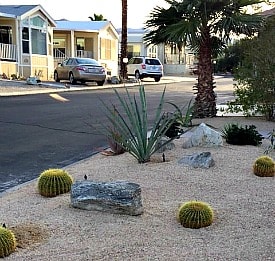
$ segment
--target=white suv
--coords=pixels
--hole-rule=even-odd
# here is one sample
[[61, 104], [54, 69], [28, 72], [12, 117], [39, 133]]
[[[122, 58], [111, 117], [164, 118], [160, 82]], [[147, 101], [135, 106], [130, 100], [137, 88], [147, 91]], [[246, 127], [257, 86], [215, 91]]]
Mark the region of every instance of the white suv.
[[129, 61], [127, 65], [127, 72], [129, 76], [135, 76], [136, 79], [142, 79], [148, 77], [154, 78], [155, 82], [159, 82], [161, 78], [163, 75], [163, 66], [160, 61], [160, 60], [156, 58], [142, 57], [132, 57]]

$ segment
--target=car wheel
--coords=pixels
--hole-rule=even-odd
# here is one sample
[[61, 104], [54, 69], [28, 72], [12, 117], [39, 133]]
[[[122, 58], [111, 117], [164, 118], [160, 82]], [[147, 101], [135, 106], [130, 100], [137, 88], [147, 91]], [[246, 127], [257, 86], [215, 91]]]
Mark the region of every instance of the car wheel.
[[156, 77], [154, 78], [155, 82], [159, 82], [160, 81], [160, 77]]
[[141, 77], [139, 71], [136, 71], [135, 73], [135, 77], [137, 80], [141, 79]]
[[76, 81], [74, 77], [73, 73], [70, 73], [69, 78], [70, 83], [72, 84], [76, 84]]
[[98, 86], [103, 86], [105, 81], [104, 80], [102, 81], [98, 81], [96, 82]]
[[58, 74], [55, 70], [54, 74], [54, 78], [55, 82], [60, 82], [60, 79], [58, 78]]

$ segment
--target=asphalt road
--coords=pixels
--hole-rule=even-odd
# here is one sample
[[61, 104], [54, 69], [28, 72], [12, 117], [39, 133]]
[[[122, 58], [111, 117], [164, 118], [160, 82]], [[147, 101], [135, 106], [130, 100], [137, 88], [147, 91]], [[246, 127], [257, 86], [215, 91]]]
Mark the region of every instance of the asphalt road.
[[[6, 97], [1, 97], [0, 104], [0, 193], [15, 186], [31, 180], [37, 178], [42, 171], [49, 168], [60, 168], [88, 157], [107, 147], [106, 138], [98, 132], [99, 123], [105, 121], [101, 99], [106, 103], [117, 103], [113, 90], [109, 89], [101, 90], [70, 92], [55, 94], [42, 94], [22, 96]], [[175, 103], [181, 107], [189, 102], [194, 97], [192, 87], [194, 82], [182, 82], [171, 84], [145, 85], [149, 114], [149, 119], [152, 120], [162, 92], [165, 86], [166, 90], [165, 100]], [[229, 98], [232, 93], [232, 79], [217, 79], [217, 87], [218, 99], [220, 102]], [[138, 92], [138, 87], [131, 87], [131, 92]], [[172, 107], [167, 104], [165, 111], [172, 111]]]

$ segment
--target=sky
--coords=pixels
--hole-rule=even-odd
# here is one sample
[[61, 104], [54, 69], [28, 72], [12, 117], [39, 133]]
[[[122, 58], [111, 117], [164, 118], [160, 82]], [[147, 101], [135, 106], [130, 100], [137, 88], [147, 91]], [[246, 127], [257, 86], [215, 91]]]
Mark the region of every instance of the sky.
[[[115, 28], [121, 28], [121, 6], [122, 8], [121, 0], [7, 0], [0, 0], [0, 4], [5, 5], [31, 5], [40, 4], [46, 11], [54, 20], [63, 19], [67, 19], [73, 21], [89, 21], [89, 16], [94, 16], [94, 13], [98, 15], [101, 14], [108, 20], [111, 21]], [[164, 0], [128, 0], [128, 28], [142, 28], [145, 22], [148, 18], [148, 16], [155, 6], [160, 6], [165, 8], [166, 4]]]
[[[111, 21], [115, 28], [121, 28], [121, 6], [122, 8], [121, 0], [7, 0], [0, 0], [0, 4], [5, 5], [31, 5], [40, 4], [46, 11], [54, 20], [63, 19], [74, 21], [89, 21], [89, 16], [94, 17], [94, 14], [100, 15], [101, 13], [107, 20]], [[144, 26], [144, 22], [149, 18], [149, 14], [156, 6], [167, 7], [167, 3], [163, 0], [128, 0], [128, 28], [141, 28]]]

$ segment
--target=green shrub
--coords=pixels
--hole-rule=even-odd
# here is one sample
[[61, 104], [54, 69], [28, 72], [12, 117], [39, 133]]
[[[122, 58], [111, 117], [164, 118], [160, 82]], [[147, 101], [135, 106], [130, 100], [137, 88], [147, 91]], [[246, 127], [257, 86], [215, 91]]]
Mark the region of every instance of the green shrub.
[[262, 177], [273, 177], [275, 172], [275, 164], [271, 157], [266, 156], [262, 156], [258, 158], [257, 158], [253, 166], [253, 171], [255, 175]]
[[12, 231], [4, 227], [0, 227], [0, 257], [5, 257], [9, 255], [13, 252], [15, 251], [16, 245], [16, 240], [14, 235]]
[[222, 130], [222, 137], [225, 138], [227, 143], [235, 145], [252, 145], [256, 146], [261, 144], [262, 142], [263, 136], [259, 134], [254, 125], [250, 125], [250, 126], [245, 125], [245, 127], [240, 126], [237, 124], [226, 124]]
[[71, 176], [64, 170], [60, 169], [50, 169], [42, 172], [38, 180], [38, 188], [39, 192], [42, 196], [49, 197], [54, 197], [60, 194], [66, 193], [70, 191], [73, 180]]
[[181, 225], [187, 228], [192, 228], [196, 229], [204, 227], [211, 225], [213, 221], [214, 215], [213, 211], [209, 204], [199, 201], [190, 201], [181, 205], [179, 209], [177, 214], [177, 218]]
[[[163, 146], [172, 141], [172, 137], [163, 143], [160, 142], [161, 138], [165, 135], [165, 131], [173, 124], [174, 120], [173, 115], [163, 118], [163, 112], [165, 88], [162, 94], [155, 115], [152, 128], [149, 129], [147, 110], [147, 105], [144, 86], [139, 86], [139, 98], [138, 100], [134, 94], [133, 98], [126, 87], [125, 89], [126, 98], [115, 89], [113, 89], [122, 109], [120, 111], [115, 105], [106, 104], [103, 100], [102, 102], [104, 106], [106, 115], [109, 125], [101, 124], [103, 134], [109, 139], [117, 143], [138, 160], [139, 163], [144, 163], [150, 161], [151, 155], [157, 151]], [[113, 135], [113, 130], [115, 130], [118, 135]], [[152, 130], [151, 131], [148, 137], [148, 130]]]
[[257, 37], [247, 38], [241, 40], [240, 43], [241, 52], [239, 65], [234, 73], [234, 79], [237, 84], [234, 84], [234, 91], [235, 101], [228, 102], [228, 111], [233, 112], [242, 111], [245, 115], [250, 116], [257, 114], [263, 114], [268, 121], [275, 121], [275, 86], [274, 82], [275, 76], [275, 60], [273, 55], [275, 51], [275, 45], [274, 16], [270, 16], [266, 20]]

